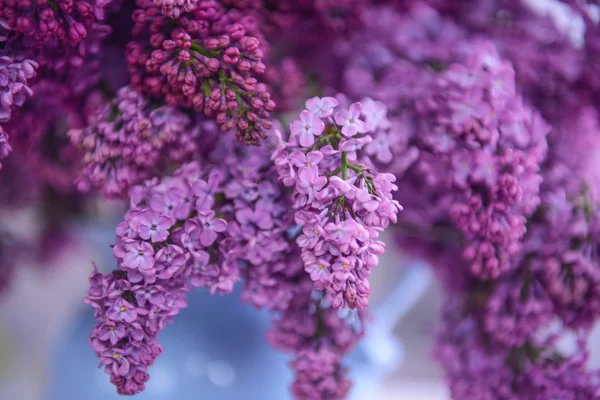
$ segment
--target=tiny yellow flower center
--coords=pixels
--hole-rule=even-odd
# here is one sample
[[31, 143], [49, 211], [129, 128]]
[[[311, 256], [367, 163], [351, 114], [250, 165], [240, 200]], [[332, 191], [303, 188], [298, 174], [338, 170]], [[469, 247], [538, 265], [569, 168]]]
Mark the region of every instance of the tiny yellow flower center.
[[315, 234], [319, 234], [319, 232], [316, 228], [314, 231]]
[[127, 308], [125, 306], [121, 306], [120, 309], [121, 312], [125, 312]]
[[319, 268], [322, 270], [326, 269], [325, 268], [325, 265], [323, 264], [319, 264]]
[[115, 359], [119, 359], [120, 357], [120, 355], [116, 353], [114, 353], [113, 358]]
[[354, 120], [353, 119], [349, 119], [349, 123], [352, 124], [354, 124]]
[[349, 268], [349, 264], [342, 264], [342, 267], [345, 269]]
[[311, 166], [311, 163], [309, 162], [308, 161], [306, 165], [309, 167]]
[[140, 250], [139, 252], [138, 250], [138, 254], [140, 255], [144, 255], [144, 252]]

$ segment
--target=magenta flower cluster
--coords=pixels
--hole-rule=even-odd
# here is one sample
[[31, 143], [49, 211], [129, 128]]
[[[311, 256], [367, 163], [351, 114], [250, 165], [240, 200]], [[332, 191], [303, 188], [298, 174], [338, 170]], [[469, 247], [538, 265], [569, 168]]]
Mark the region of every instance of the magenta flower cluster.
[[87, 35], [88, 31], [93, 24], [104, 19], [104, 10], [113, 0], [40, 0], [30, 1], [12, 0], [2, 0], [0, 4], [0, 41], [11, 41], [16, 36], [22, 35], [25, 46], [37, 47], [46, 45], [59, 46], [77, 46]]
[[[396, 136], [384, 146], [395, 156], [392, 160], [378, 159], [378, 167], [399, 177], [396, 197], [406, 208], [396, 236], [402, 250], [430, 260], [448, 292], [435, 355], [444, 367], [453, 399], [594, 398], [598, 396], [598, 372], [588, 368], [585, 340], [598, 316], [597, 203], [597, 173], [593, 172], [598, 141], [589, 137], [598, 133], [598, 109], [592, 104], [596, 94], [582, 90], [586, 76], [580, 63], [587, 55], [572, 45], [547, 17], [539, 15], [516, 2], [491, 2], [487, 9], [480, 2], [435, 4], [446, 16], [418, 1], [401, 11], [377, 7], [365, 16], [365, 24], [350, 45], [341, 42], [338, 50], [348, 58], [344, 73], [345, 90], [355, 98], [370, 95], [392, 106], [389, 118]], [[580, 343], [575, 354], [566, 354], [557, 344], [560, 338], [576, 335]], [[498, 15], [507, 15], [513, 22], [508, 26], [492, 23]], [[488, 38], [471, 34], [484, 31], [490, 34]], [[535, 25], [546, 37], [531, 31]]]
[[[14, 108], [22, 106], [26, 99], [32, 92], [28, 85], [28, 80], [30, 80], [35, 76], [38, 65], [35, 61], [27, 59], [17, 62], [13, 57], [7, 56], [0, 56], [0, 123], [4, 123], [8, 121]], [[0, 125], [0, 159], [5, 157], [11, 152], [11, 147], [8, 141], [8, 135]]]
[[121, 395], [139, 393], [148, 379], [147, 369], [162, 351], [156, 339], [158, 334], [180, 309], [187, 305], [185, 294], [191, 287], [209, 287], [212, 292], [230, 292], [239, 276], [237, 265], [233, 265], [226, 254], [215, 245], [216, 240], [222, 240], [227, 227], [226, 221], [216, 216], [212, 207], [224, 177], [217, 172], [203, 172], [198, 163], [190, 163], [174, 173], [172, 178], [159, 183], [154, 180], [132, 189], [132, 208], [126, 213], [126, 218], [117, 228], [117, 241], [113, 252], [120, 270], [104, 275], [95, 272], [90, 278], [91, 288], [86, 300], [94, 309], [99, 322], [94, 328], [90, 340], [97, 355]]
[[[560, 0], [545, 11], [535, 2], [516, 0], [135, 0], [0, 0], [0, 212], [7, 217], [0, 220], [0, 293], [4, 293], [21, 259], [48, 258], [67, 244], [62, 233], [75, 222], [89, 217], [102, 197], [128, 201], [113, 248], [117, 269], [111, 272], [93, 271], [87, 300], [97, 320], [89, 341], [119, 394], [141, 393], [162, 350], [157, 337], [187, 304], [186, 294], [196, 286], [224, 295], [239, 285], [242, 302], [268, 312], [273, 322], [267, 338], [272, 346], [291, 353], [292, 395], [301, 400], [342, 400], [351, 393], [345, 357], [365, 334], [372, 273], [387, 245], [430, 262], [444, 290], [444, 304], [434, 352], [445, 372], [452, 399], [600, 399], [600, 372], [589, 367], [586, 343], [600, 316], [600, 212], [600, 172], [600, 33], [596, 0]], [[24, 212], [35, 217], [41, 233], [24, 244], [9, 234], [18, 222], [12, 216]], [[559, 343], [572, 338], [575, 351], [566, 353]], [[382, 241], [383, 231], [389, 231], [390, 243]]]
[[[340, 399], [350, 386], [341, 363], [341, 356], [351, 349], [361, 335], [352, 327], [361, 320], [359, 316], [344, 318], [327, 303], [313, 299], [311, 281], [303, 269], [298, 252], [289, 239], [289, 228], [293, 223], [291, 209], [274, 181], [275, 173], [266, 151], [238, 154], [233, 140], [223, 142], [210, 151], [203, 164], [196, 162], [185, 164], [168, 178], [151, 180], [130, 189], [131, 208], [118, 228], [114, 253], [119, 269], [105, 275], [95, 272], [90, 279], [92, 286], [86, 299], [94, 308], [98, 323], [91, 334], [91, 343], [119, 393], [132, 394], [141, 391], [149, 376], [147, 370], [162, 350], [156, 339], [158, 334], [186, 303], [185, 293], [194, 287], [207, 287], [213, 293], [230, 293], [238, 280], [245, 279], [241, 298], [250, 305], [275, 311], [276, 325], [270, 336], [271, 342], [278, 347], [298, 354], [297, 371], [298, 387], [323, 385], [322, 393], [336, 393]], [[322, 357], [327, 353], [332, 375], [314, 377], [308, 382], [301, 366], [305, 357]], [[295, 331], [299, 317], [309, 324]]]
[[353, 103], [346, 109], [339, 107], [336, 98], [327, 97], [307, 99], [306, 108], [290, 125], [290, 137], [272, 156], [283, 184], [294, 188], [295, 221], [302, 227], [302, 233], [297, 239], [306, 271], [314, 282], [316, 289], [326, 291], [328, 299], [334, 308], [348, 307], [361, 309], [367, 307], [370, 287], [367, 279], [372, 268], [378, 264], [379, 256], [384, 252], [385, 244], [378, 239], [379, 233], [397, 220], [397, 212], [402, 208], [392, 197], [392, 192], [397, 189], [394, 175], [373, 171], [370, 160], [363, 149], [372, 142], [379, 126], [390, 123], [385, 118], [385, 107], [378, 113], [375, 103], [371, 100], [372, 107], [364, 110], [362, 103]]
[[127, 48], [127, 59], [133, 87], [138, 88], [154, 97], [165, 98], [167, 103], [193, 109], [215, 118], [223, 132], [235, 130], [238, 140], [257, 145], [271, 125], [268, 114], [276, 108], [267, 89], [258, 79], [266, 70], [263, 60], [266, 45], [252, 20], [233, 10], [227, 11], [217, 2], [209, 0], [182, 4], [181, 8], [172, 6], [166, 2], [138, 1], [138, 8], [134, 14], [134, 35], [137, 40], [130, 42]]
[[128, 192], [129, 188], [152, 176], [167, 166], [169, 162], [182, 162], [190, 159], [197, 150], [196, 138], [200, 135], [199, 128], [192, 125], [189, 117], [173, 106], [162, 106], [154, 109], [149, 101], [140, 93], [126, 86], [119, 90], [115, 99], [98, 108], [97, 112], [90, 116], [90, 124], [84, 129], [72, 129], [68, 133], [71, 142], [83, 152], [83, 166], [77, 182], [78, 189], [84, 192], [99, 188], [109, 197], [121, 197]]

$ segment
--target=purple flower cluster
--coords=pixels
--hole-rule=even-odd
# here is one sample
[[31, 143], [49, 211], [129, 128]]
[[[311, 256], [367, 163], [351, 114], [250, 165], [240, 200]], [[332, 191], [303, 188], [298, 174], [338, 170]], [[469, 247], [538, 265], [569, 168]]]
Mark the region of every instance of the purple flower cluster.
[[538, 195], [540, 182], [539, 165], [546, 155], [546, 135], [550, 129], [537, 113], [526, 106], [515, 93], [514, 71], [509, 64], [500, 61], [498, 54], [488, 44], [476, 42], [464, 64], [452, 64], [440, 76], [436, 89], [432, 88], [432, 96], [417, 105], [424, 122], [421, 128], [432, 132], [422, 138], [433, 154], [446, 154], [452, 166], [452, 184], [456, 191], [454, 202], [450, 208], [450, 217], [469, 245], [465, 247], [463, 255], [470, 264], [471, 273], [485, 278], [494, 278], [511, 268], [511, 258], [520, 250], [519, 243], [525, 232], [526, 218], [532, 215], [539, 203]]
[[223, 198], [219, 212], [229, 220], [227, 238], [220, 243], [230, 256], [240, 260], [241, 272], [244, 279], [242, 294], [243, 301], [256, 307], [271, 310], [285, 310], [294, 296], [295, 279], [303, 274], [302, 265], [294, 245], [289, 239], [288, 230], [294, 224], [290, 201], [280, 186], [276, 184], [277, 174], [270, 161], [268, 147], [256, 148], [246, 152], [236, 151], [236, 143], [232, 140], [223, 140], [213, 151], [208, 158], [226, 174], [223, 192]]
[[[91, 279], [92, 285], [87, 300], [95, 309], [98, 322], [92, 333], [91, 341], [97, 354], [120, 393], [129, 394], [140, 392], [148, 378], [147, 370], [160, 353], [160, 347], [156, 341], [157, 334], [185, 304], [185, 292], [194, 287], [208, 287], [212, 293], [230, 293], [235, 282], [243, 278], [242, 300], [256, 307], [277, 311], [275, 326], [270, 335], [271, 342], [279, 348], [296, 353], [299, 359], [292, 365], [298, 375], [294, 389], [300, 398], [310, 398], [310, 387], [318, 388], [322, 398], [343, 399], [350, 386], [341, 363], [342, 356], [351, 349], [361, 336], [360, 314], [336, 311], [326, 300], [312, 296], [313, 284], [304, 270], [298, 249], [293, 242], [294, 211], [281, 188], [274, 183], [277, 174], [269, 159], [267, 148], [238, 152], [233, 138], [218, 143], [208, 153], [202, 165], [196, 162], [185, 164], [170, 177], [150, 180], [130, 190], [131, 207], [117, 230], [117, 241], [114, 249], [118, 270], [104, 276], [94, 273]], [[307, 370], [309, 362], [316, 362], [321, 358], [328, 363], [317, 376]], [[302, 319], [309, 325], [297, 326], [298, 319]]]
[[331, 34], [333, 32], [345, 32], [359, 25], [361, 13], [365, 10], [367, 0], [221, 0], [226, 6], [238, 9], [247, 14], [251, 14], [262, 20], [270, 29], [270, 33], [281, 33], [285, 30], [295, 28], [306, 24], [312, 29]]
[[40, 47], [50, 45], [70, 46], [75, 47], [87, 36], [88, 31], [93, 24], [104, 19], [104, 10], [112, 0], [40, 0], [34, 1], [28, 0], [0, 0], [0, 41], [10, 41], [22, 34], [24, 44], [29, 47]]
[[266, 47], [254, 20], [244, 16], [236, 10], [226, 10], [217, 2], [210, 0], [186, 3], [185, 8], [171, 7], [172, 2], [137, 0], [138, 8], [134, 14], [134, 35], [136, 39], [128, 44], [126, 57], [131, 75], [132, 86], [154, 97], [166, 99], [167, 103], [193, 109], [215, 118], [222, 131], [235, 131], [237, 139], [248, 144], [258, 144], [272, 126], [269, 116], [275, 105], [265, 85], [257, 80], [266, 70], [263, 60]]
[[586, 366], [589, 356], [584, 340], [578, 339], [575, 356], [568, 357], [552, 350], [560, 336], [554, 335], [544, 339], [532, 340], [518, 346], [505, 346], [495, 343], [491, 343], [482, 335], [476, 320], [468, 316], [463, 316], [456, 312], [462, 308], [451, 302], [444, 311], [442, 328], [434, 354], [445, 369], [452, 399], [494, 399], [507, 400], [530, 399], [594, 399], [600, 395], [600, 375], [596, 372], [588, 372]]
[[203, 171], [198, 163], [190, 163], [177, 170], [172, 177], [159, 182], [152, 180], [131, 189], [131, 207], [124, 220], [117, 228], [117, 241], [113, 251], [119, 269], [104, 276], [98, 273], [91, 275], [91, 288], [86, 300], [94, 309], [99, 322], [94, 328], [90, 340], [98, 357], [121, 394], [134, 394], [142, 391], [148, 378], [147, 370], [162, 351], [156, 339], [158, 334], [187, 303], [185, 293], [193, 287], [209, 287], [211, 292], [228, 293], [239, 278], [237, 260], [231, 257], [224, 248], [217, 245], [225, 236], [227, 222], [217, 216], [212, 208], [217, 200], [216, 195], [222, 191], [223, 175], [217, 170]]
[[[397, 106], [389, 118], [396, 131], [394, 141], [388, 140], [382, 150], [380, 164], [398, 177], [404, 175], [397, 199], [408, 207], [406, 220], [421, 224], [451, 224], [467, 244], [463, 250], [463, 256], [473, 274], [485, 278], [494, 278], [510, 270], [513, 257], [519, 252], [527, 218], [532, 215], [539, 203], [538, 193], [541, 180], [539, 165], [546, 155], [548, 126], [535, 110], [526, 105], [515, 89], [515, 73], [511, 65], [500, 58], [492, 43], [482, 40], [465, 41], [455, 26], [443, 21], [430, 9], [417, 7], [412, 11], [414, 20], [408, 26], [418, 26], [409, 32], [405, 27], [388, 27], [398, 31], [397, 37], [407, 40], [418, 31], [417, 43], [423, 42], [424, 54], [415, 54], [410, 48], [398, 47], [404, 40], [396, 40], [388, 45], [404, 57], [396, 62], [390, 52], [387, 56], [381, 46], [380, 26], [366, 21], [368, 35], [357, 35], [356, 42], [367, 52], [380, 52], [367, 64], [362, 60], [351, 59], [345, 74], [352, 96], [372, 95]], [[392, 160], [388, 153], [405, 155], [403, 161]], [[455, 40], [455, 44], [438, 47], [438, 37], [442, 42]], [[386, 9], [369, 14], [369, 18], [379, 18]], [[372, 42], [364, 39], [370, 35], [374, 38]], [[431, 208], [426, 210], [421, 207], [427, 203]], [[424, 69], [418, 66], [423, 63], [429, 63]], [[372, 75], [380, 76], [376, 82]]]
[[[208, 288], [213, 293], [229, 293], [239, 280], [243, 302], [270, 312], [274, 322], [268, 338], [272, 345], [293, 354], [293, 396], [299, 399], [342, 400], [351, 389], [343, 359], [362, 336], [370, 290], [369, 275], [386, 248], [379, 233], [388, 228], [403, 251], [429, 260], [448, 292], [435, 356], [444, 364], [453, 399], [600, 399], [600, 376], [586, 366], [585, 340], [600, 316], [600, 266], [597, 256], [600, 239], [600, 174], [597, 167], [600, 150], [600, 30], [594, 0], [559, 0], [543, 11], [537, 2], [516, 0], [135, 0], [0, 0], [0, 188], [0, 208], [34, 208], [43, 232], [58, 232], [73, 216], [82, 216], [94, 188], [107, 197], [126, 197], [130, 202], [113, 248], [118, 270], [104, 275], [94, 271], [87, 300], [98, 318], [90, 342], [121, 395], [142, 392], [151, 366], [162, 350], [157, 335], [187, 303], [185, 294], [194, 287]], [[15, 259], [27, 252], [4, 238], [0, 240], [0, 288], [8, 282]], [[27, 246], [42, 259], [64, 243], [36, 238]], [[573, 334], [579, 342], [575, 353], [567, 353], [557, 342]], [[282, 121], [291, 122], [289, 136], [280, 134]], [[407, 208], [397, 223], [401, 203]], [[239, 146], [236, 141], [264, 146]]]
[[347, 377], [347, 371], [341, 364], [341, 359], [344, 354], [348, 353], [362, 336], [364, 314], [360, 311], [347, 309], [335, 310], [324, 297], [312, 290], [313, 284], [304, 273], [298, 277], [294, 290], [294, 298], [288, 307], [275, 322], [268, 336], [269, 342], [277, 348], [295, 353], [295, 359], [290, 363], [297, 377], [292, 386], [292, 391], [297, 398], [302, 400], [323, 399], [341, 400], [345, 398], [349, 392], [351, 384]]
[[384, 106], [380, 115], [372, 109], [364, 109], [362, 103], [352, 103], [347, 110], [338, 108], [338, 100], [330, 97], [307, 99], [306, 108], [290, 125], [290, 138], [272, 156], [283, 184], [294, 188], [295, 221], [302, 227], [302, 233], [297, 239], [305, 269], [315, 283], [316, 289], [325, 291], [334, 308], [366, 308], [370, 287], [367, 279], [371, 269], [378, 264], [379, 256], [384, 252], [385, 244], [377, 239], [381, 231], [397, 220], [397, 213], [402, 207], [392, 199], [392, 192], [397, 189], [394, 175], [374, 172], [369, 159], [361, 150], [372, 141], [379, 126], [387, 124]]
[[157, 171], [163, 170], [169, 162], [181, 162], [190, 158], [197, 150], [197, 138], [200, 133], [198, 127], [191, 124], [190, 118], [173, 106], [154, 107], [143, 95], [128, 87], [123, 87], [118, 92], [115, 98], [106, 104], [90, 117], [90, 125], [84, 129], [73, 129], [68, 133], [72, 143], [84, 152], [82, 175], [77, 181], [78, 189], [85, 192], [98, 187], [109, 197], [120, 197], [126, 194], [130, 187], [150, 177]]
[[38, 65], [35, 61], [30, 60], [26, 60], [18, 62], [10, 56], [4, 56], [0, 58], [0, 122], [5, 122], [9, 120], [14, 106], [18, 107], [22, 106], [28, 96], [32, 96], [32, 91], [27, 84], [27, 81], [32, 79], [35, 76]]
[[[5, 123], [11, 118], [11, 113], [15, 107], [19, 107], [23, 105], [27, 97], [32, 95], [32, 91], [28, 85], [28, 81], [35, 77], [38, 64], [34, 61], [28, 59], [18, 62], [12, 57], [3, 55], [0, 59], [0, 123]], [[11, 152], [11, 147], [8, 142], [8, 135], [0, 125], [0, 159], [4, 158]]]
[[[393, 136], [371, 141], [367, 149], [380, 170], [394, 173], [398, 178], [396, 197], [406, 208], [397, 237], [403, 250], [430, 259], [449, 292], [436, 355], [445, 369], [453, 399], [596, 398], [600, 384], [596, 371], [588, 371], [586, 351], [580, 346], [576, 354], [564, 354], [555, 341], [542, 339], [557, 324], [565, 335], [577, 333], [582, 344], [598, 316], [598, 191], [597, 156], [598, 110], [580, 82], [581, 76], [564, 69], [578, 66], [566, 61], [582, 55], [554, 30], [542, 31], [555, 39], [537, 38], [532, 30], [552, 22], [545, 17], [537, 16], [544, 21], [534, 25], [535, 13], [514, 7], [515, 26], [489, 23], [494, 18], [481, 18], [479, 28], [474, 28], [477, 7], [484, 8], [482, 2], [453, 3], [448, 6], [469, 10], [451, 15], [468, 27], [460, 26], [418, 1], [401, 14], [384, 7], [373, 10], [364, 17], [365, 30], [359, 32], [351, 43], [340, 43], [337, 52], [348, 59], [344, 74], [345, 89], [354, 99], [369, 95], [386, 103]], [[469, 29], [485, 31], [494, 30], [492, 41], [470, 36]], [[503, 10], [510, 2], [491, 2]], [[465, 21], [467, 12], [475, 19]]]
[[350, 387], [350, 382], [344, 376], [344, 371], [339, 364], [339, 356], [334, 352], [325, 347], [313, 351], [307, 350], [300, 352], [295, 360], [291, 364], [296, 373], [297, 378], [292, 387], [293, 394], [299, 399], [342, 399], [348, 394]]

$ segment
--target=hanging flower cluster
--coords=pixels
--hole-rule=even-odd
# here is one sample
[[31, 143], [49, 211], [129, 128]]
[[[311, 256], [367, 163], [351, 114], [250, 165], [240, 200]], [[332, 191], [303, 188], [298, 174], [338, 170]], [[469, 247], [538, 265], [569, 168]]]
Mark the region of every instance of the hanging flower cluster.
[[366, 100], [371, 107], [363, 109], [362, 103], [353, 103], [346, 109], [342, 109], [334, 97], [307, 99], [306, 108], [290, 126], [290, 138], [272, 155], [280, 177], [284, 185], [294, 187], [295, 220], [302, 228], [302, 233], [297, 239], [305, 269], [315, 283], [315, 288], [326, 291], [328, 299], [334, 308], [348, 307], [361, 309], [367, 307], [370, 288], [367, 278], [371, 269], [378, 264], [379, 256], [384, 252], [385, 244], [377, 239], [381, 231], [397, 220], [397, 213], [401, 207], [392, 197], [392, 192], [397, 189], [394, 175], [374, 172], [368, 157], [361, 150], [372, 141], [379, 126], [387, 124], [385, 106], [378, 115], [374, 101]]
[[72, 143], [84, 152], [83, 160], [82, 177], [76, 182], [80, 191], [88, 191], [94, 188], [99, 188], [109, 197], [119, 197], [127, 193], [130, 187], [150, 177], [157, 169], [164, 168], [168, 162], [181, 162], [190, 158], [197, 150], [196, 139], [200, 133], [198, 128], [192, 125], [189, 117], [172, 106], [155, 107], [140, 93], [126, 86], [120, 89], [113, 100], [99, 108], [97, 112], [90, 116], [90, 124], [84, 129], [72, 129], [68, 134]]
[[[584, 339], [598, 317], [597, 203], [597, 153], [598, 113], [586, 94], [566, 91], [568, 86], [585, 75], [562, 75], [565, 66], [578, 65], [558, 60], [584, 56], [544, 17], [510, 2], [486, 12], [490, 20], [498, 8], [510, 13], [515, 22], [511, 29], [476, 19], [476, 7], [451, 15], [465, 23], [467, 29], [441, 17], [436, 11], [416, 1], [407, 13], [394, 16], [395, 10], [382, 8], [366, 15], [364, 31], [357, 34], [352, 46], [341, 43], [340, 52], [348, 52], [348, 64], [344, 74], [348, 92], [357, 99], [367, 94], [394, 106], [388, 118], [396, 127], [394, 140], [378, 146], [404, 159], [396, 160], [379, 159], [378, 166], [399, 176], [396, 197], [406, 208], [397, 238], [402, 249], [430, 260], [449, 291], [435, 354], [445, 369], [453, 399], [594, 398], [598, 395], [598, 372], [588, 369]], [[549, 60], [547, 46], [524, 25], [537, 19], [563, 41], [554, 44], [552, 56]], [[560, 351], [557, 341], [574, 333], [580, 342], [574, 355]], [[492, 31], [491, 41], [470, 37], [468, 29]], [[352, 56], [357, 50], [370, 58]], [[382, 32], [388, 32], [389, 41], [382, 40]], [[548, 97], [549, 90], [563, 102]], [[447, 4], [461, 10], [462, 4]], [[513, 63], [501, 58], [506, 54]]]
[[[587, 364], [586, 340], [600, 316], [600, 265], [597, 255], [600, 238], [600, 174], [598, 168], [600, 125], [600, 32], [595, 1], [559, 0], [543, 9], [539, 3], [516, 0], [135, 0], [0, 0], [0, 212], [31, 212], [40, 231], [26, 243], [11, 239], [12, 216], [0, 220], [0, 282], [2, 295], [21, 259], [48, 258], [65, 243], [63, 233], [73, 220], [85, 218], [101, 198], [125, 199], [127, 210], [116, 230], [114, 253], [116, 271], [93, 271], [87, 300], [97, 320], [89, 341], [119, 394], [141, 393], [162, 350], [158, 335], [187, 304], [187, 293], [195, 287], [226, 295], [238, 285], [243, 303], [267, 311], [273, 320], [267, 339], [272, 346], [291, 354], [292, 396], [304, 400], [340, 400], [348, 397], [352, 388], [344, 358], [364, 336], [371, 275], [385, 249], [384, 230], [404, 253], [429, 260], [447, 295], [434, 354], [443, 366], [453, 399], [599, 399], [600, 375]], [[566, 353], [558, 342], [575, 337], [575, 351]]]
[[[27, 86], [28, 80], [30, 80], [35, 76], [38, 65], [35, 61], [27, 59], [20, 62], [16, 62], [13, 57], [3, 55], [0, 59], [0, 123], [4, 123], [8, 121], [14, 108], [22, 106], [28, 96], [32, 94], [31, 89]], [[8, 135], [0, 125], [0, 159], [5, 157], [11, 152], [11, 147], [8, 141]]]
[[230, 292], [239, 276], [238, 270], [225, 253], [214, 244], [218, 240], [222, 240], [227, 227], [226, 221], [216, 216], [212, 208], [223, 178], [218, 172], [203, 172], [198, 163], [190, 163], [174, 173], [172, 178], [159, 183], [150, 181], [147, 185], [132, 189], [132, 207], [126, 215], [126, 219], [117, 227], [117, 242], [114, 248], [114, 253], [119, 269], [104, 276], [96, 272], [90, 278], [91, 288], [86, 300], [94, 309], [96, 318], [100, 321], [95, 327], [90, 339], [101, 365], [105, 366], [120, 394], [134, 394], [142, 390], [149, 376], [147, 370], [162, 350], [156, 339], [158, 334], [180, 309], [187, 305], [185, 294], [191, 287], [209, 287], [214, 292]]
[[[220, 143], [210, 152], [204, 164], [196, 162], [185, 164], [170, 176], [159, 181], [155, 179], [134, 187], [130, 191], [130, 208], [123, 221], [118, 227], [114, 254], [119, 269], [105, 275], [96, 272], [90, 277], [91, 289], [85, 301], [94, 307], [98, 323], [91, 334], [91, 343], [120, 394], [133, 394], [142, 390], [149, 376], [147, 370], [162, 351], [157, 339], [158, 334], [186, 304], [186, 292], [195, 287], [209, 288], [212, 293], [230, 293], [238, 280], [245, 279], [242, 300], [252, 305], [281, 313], [269, 338], [278, 347], [298, 354], [297, 358], [322, 356], [325, 351], [335, 369], [315, 380], [332, 379], [342, 386], [334, 388], [329, 384], [321, 390], [344, 394], [350, 387], [340, 364], [341, 358], [358, 340], [361, 332], [353, 330], [359, 320], [357, 315], [347, 322], [328, 304], [313, 298], [309, 276], [304, 271], [289, 232], [293, 216], [279, 187], [273, 183], [274, 171], [265, 151], [249, 153], [236, 151], [235, 142], [231, 140]], [[293, 332], [295, 322], [299, 318], [312, 322]], [[298, 381], [306, 379], [298, 361]]]
[[[216, 1], [201, 1], [196, 4], [187, 4], [185, 8], [170, 7], [161, 2], [139, 1], [134, 17], [134, 36], [138, 39], [128, 44], [126, 57], [129, 65], [133, 87], [138, 88], [154, 97], [165, 98], [167, 103], [193, 109], [215, 118], [223, 132], [235, 130], [238, 140], [257, 145], [271, 125], [268, 114], [276, 108], [266, 87], [257, 79], [265, 73], [266, 66], [263, 61], [266, 45], [252, 21], [234, 10], [227, 11]], [[157, 3], [163, 4], [159, 9]]]

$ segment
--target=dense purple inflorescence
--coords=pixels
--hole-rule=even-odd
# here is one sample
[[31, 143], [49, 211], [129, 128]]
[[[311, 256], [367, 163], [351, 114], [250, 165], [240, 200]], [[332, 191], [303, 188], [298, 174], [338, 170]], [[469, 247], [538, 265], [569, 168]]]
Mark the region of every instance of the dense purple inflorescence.
[[235, 130], [238, 140], [257, 145], [272, 126], [268, 115], [275, 107], [266, 86], [257, 79], [265, 73], [266, 67], [263, 58], [268, 48], [252, 17], [244, 17], [238, 10], [226, 10], [216, 1], [200, 1], [182, 8], [159, 6], [158, 2], [137, 0], [138, 8], [134, 13], [134, 40], [128, 44], [126, 57], [129, 65], [133, 88], [139, 88], [152, 96], [166, 99], [167, 103], [193, 109], [215, 118], [222, 131]]
[[[600, 316], [599, 207], [600, 103], [600, 5], [591, 0], [522, 1], [518, 0], [135, 0], [0, 0], [0, 233], [0, 292], [4, 292], [21, 260], [33, 257], [49, 258], [63, 243], [65, 226], [93, 211], [100, 198], [128, 200], [113, 249], [117, 270], [92, 273], [87, 300], [97, 320], [89, 341], [120, 395], [142, 392], [161, 349], [159, 334], [187, 304], [186, 294], [196, 286], [224, 295], [239, 285], [243, 303], [268, 311], [274, 320], [266, 338], [274, 347], [292, 353], [292, 396], [304, 400], [336, 400], [348, 397], [352, 386], [342, 359], [363, 337], [371, 289], [369, 277], [386, 247], [381, 234], [389, 229], [393, 243], [406, 253], [429, 261], [447, 293], [434, 353], [445, 370], [452, 399], [600, 399], [600, 375], [588, 366], [587, 338]], [[34, 212], [40, 233], [25, 240], [13, 236], [14, 212]], [[573, 352], [564, 351], [559, 342], [571, 338], [577, 343]]]
[[379, 173], [373, 170], [371, 161], [364, 153], [363, 148], [372, 142], [379, 130], [390, 125], [385, 118], [385, 107], [369, 99], [364, 102], [369, 106], [365, 107], [360, 103], [353, 103], [346, 109], [339, 107], [337, 99], [329, 97], [321, 98], [316, 97], [306, 101], [306, 109], [290, 124], [291, 136], [272, 156], [283, 184], [294, 188], [293, 196], [296, 222], [303, 228], [297, 240], [305, 270], [314, 282], [316, 289], [326, 291], [328, 299], [334, 308], [348, 307], [361, 309], [367, 307], [370, 288], [367, 278], [371, 269], [378, 264], [378, 257], [385, 250], [385, 244], [378, 239], [379, 233], [391, 223], [396, 222], [400, 205], [392, 197], [392, 192], [397, 189], [394, 175]]

